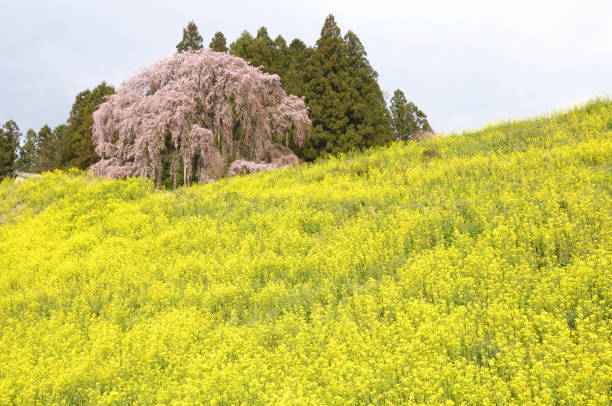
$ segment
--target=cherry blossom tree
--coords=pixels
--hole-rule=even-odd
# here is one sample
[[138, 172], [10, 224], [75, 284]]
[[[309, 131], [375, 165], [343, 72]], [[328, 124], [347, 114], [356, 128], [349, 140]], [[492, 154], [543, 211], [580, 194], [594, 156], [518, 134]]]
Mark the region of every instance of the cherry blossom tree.
[[[194, 178], [200, 181], [219, 178], [224, 175], [232, 162], [239, 161], [244, 170], [279, 166], [298, 161], [288, 147], [291, 142], [299, 146], [308, 137], [312, 124], [303, 100], [295, 96], [286, 94], [277, 75], [269, 75], [240, 58], [223, 53], [203, 49], [180, 53], [152, 65], [130, 79], [103, 103], [94, 114], [93, 140], [101, 160], [89, 168], [93, 173], [114, 178], [120, 177], [141, 176], [155, 179], [159, 185], [165, 169], [177, 184], [177, 176], [182, 175], [184, 184], [190, 184]], [[231, 174], [245, 172], [232, 167]]]

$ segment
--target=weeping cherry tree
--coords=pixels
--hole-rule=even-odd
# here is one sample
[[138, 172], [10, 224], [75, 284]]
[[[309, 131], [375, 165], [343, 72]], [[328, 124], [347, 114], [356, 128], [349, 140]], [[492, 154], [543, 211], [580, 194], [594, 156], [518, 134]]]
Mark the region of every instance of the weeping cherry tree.
[[122, 85], [114, 95], [110, 95], [94, 114], [93, 140], [101, 160], [90, 168], [93, 173], [113, 178], [137, 176], [152, 178], [160, 185], [165, 170], [177, 186], [177, 176], [182, 176], [184, 184], [190, 184], [193, 178], [201, 181], [219, 178], [231, 170], [231, 162], [238, 162], [249, 167], [268, 168], [298, 161], [288, 146], [291, 141], [299, 147], [309, 135], [311, 124], [303, 99], [288, 94], [282, 89], [279, 76], [267, 74], [240, 58], [223, 53], [203, 49], [178, 53], [145, 69]]

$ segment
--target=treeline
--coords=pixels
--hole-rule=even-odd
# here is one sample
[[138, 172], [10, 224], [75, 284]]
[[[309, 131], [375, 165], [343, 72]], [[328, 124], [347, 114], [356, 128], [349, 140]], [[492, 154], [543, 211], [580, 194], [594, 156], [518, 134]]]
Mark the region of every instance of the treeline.
[[[395, 140], [408, 140], [423, 132], [431, 131], [426, 115], [407, 99], [400, 89], [395, 91], [388, 108], [377, 79], [378, 75], [369, 62], [363, 45], [356, 34], [350, 30], [343, 35], [333, 16], [329, 15], [326, 19], [316, 44], [310, 47], [297, 38], [288, 43], [280, 34], [272, 39], [264, 26], [254, 36], [245, 31], [234, 41], [229, 44], [223, 33], [216, 31], [208, 47], [217, 52], [225, 52], [243, 58], [255, 66], [261, 66], [265, 72], [278, 75], [287, 93], [304, 97], [313, 125], [310, 139], [300, 147], [292, 144], [292, 148], [303, 160], [313, 160], [321, 156], [387, 144]], [[84, 170], [98, 160], [91, 138], [92, 114], [107, 95], [114, 93], [114, 88], [103, 82], [92, 90], [85, 90], [77, 95], [67, 122], [52, 129], [46, 125], [37, 132], [29, 129], [24, 137], [14, 121], [6, 122], [0, 133], [0, 178], [15, 169], [32, 172], [75, 167]], [[183, 31], [183, 38], [176, 47], [178, 52], [204, 48], [203, 40], [195, 23], [191, 21]]]
[[58, 125], [53, 130], [46, 124], [37, 132], [30, 129], [23, 135], [16, 123], [12, 120], [7, 121], [0, 129], [0, 180], [15, 170], [19, 170], [27, 172], [41, 172], [56, 169], [63, 169], [74, 168], [85, 169], [99, 160], [92, 141], [92, 133], [93, 113], [106, 96], [115, 92], [114, 88], [103, 82], [92, 90], [86, 90], [79, 93], [76, 97], [66, 123]]
[[[311, 160], [325, 154], [331, 154], [385, 144], [394, 140], [408, 140], [422, 131], [431, 131], [426, 115], [407, 99], [401, 90], [397, 89], [394, 93], [389, 111], [377, 80], [379, 75], [371, 66], [364, 47], [356, 34], [350, 30], [343, 35], [333, 16], [329, 15], [326, 19], [319, 38], [314, 46], [308, 46], [298, 38], [289, 43], [280, 35], [272, 39], [265, 27], [261, 27], [254, 37], [246, 30], [228, 46], [225, 36], [220, 32], [215, 33], [209, 45], [212, 50], [229, 53], [247, 60], [255, 66], [262, 66], [264, 71], [279, 75], [284, 89], [289, 93], [304, 97], [313, 125], [310, 139], [302, 148], [292, 147], [302, 159]], [[203, 42], [195, 24], [191, 22], [183, 32], [183, 39], [177, 46], [177, 51], [203, 48]]]

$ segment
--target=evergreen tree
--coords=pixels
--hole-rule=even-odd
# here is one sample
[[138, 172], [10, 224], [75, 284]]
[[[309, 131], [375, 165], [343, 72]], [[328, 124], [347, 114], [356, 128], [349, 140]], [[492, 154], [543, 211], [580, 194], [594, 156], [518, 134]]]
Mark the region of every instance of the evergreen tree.
[[333, 16], [329, 14], [321, 31], [321, 35], [314, 48], [310, 48], [298, 39], [294, 39], [288, 47], [282, 35], [272, 41], [265, 27], [261, 27], [254, 39], [246, 30], [230, 47], [230, 53], [246, 60], [255, 66], [262, 66], [264, 71], [279, 75], [284, 88], [288, 93], [303, 96], [310, 111], [313, 127], [310, 139], [297, 151], [301, 158], [311, 160], [323, 154], [344, 152], [384, 144], [393, 140], [393, 131], [391, 127], [391, 118], [377, 80], [378, 76], [367, 59], [365, 49], [356, 34], [350, 31], [343, 38]]
[[67, 123], [58, 126], [53, 130], [47, 125], [43, 126], [38, 133], [36, 141], [35, 167], [37, 171], [47, 171], [55, 169], [66, 169], [74, 167], [81, 169], [86, 169], [99, 160], [92, 141], [92, 135], [93, 113], [107, 96], [115, 93], [114, 87], [103, 82], [92, 90], [88, 89], [79, 93], [75, 98]]
[[192, 21], [188, 23], [187, 27], [183, 29], [183, 36], [181, 41], [176, 45], [177, 52], [183, 52], [189, 50], [198, 50], [203, 48], [203, 37], [199, 34], [198, 29], [195, 23]]
[[333, 16], [329, 15], [326, 19], [314, 51], [306, 63], [304, 74], [304, 94], [313, 124], [310, 139], [300, 151], [303, 158], [309, 160], [314, 159], [323, 153], [336, 153], [342, 150], [337, 144], [338, 138], [346, 129], [349, 120], [346, 111], [348, 100], [343, 100], [348, 86], [348, 73], [345, 59], [343, 57], [344, 43], [337, 25]]
[[394, 94], [391, 100], [391, 121], [395, 139], [400, 140], [408, 140], [413, 139], [418, 132], [423, 131], [433, 131], [429, 123], [426, 116], [413, 102], [408, 102], [404, 94], [401, 90], [397, 89]]
[[58, 135], [59, 131], [52, 130], [46, 123], [39, 131], [37, 135], [37, 139], [36, 168], [38, 172], [48, 171], [59, 167], [60, 163], [58, 151], [59, 149], [59, 139]]
[[32, 172], [36, 171], [36, 167], [37, 157], [36, 158], [37, 150], [38, 135], [33, 129], [29, 129], [26, 134], [23, 144], [19, 149], [19, 157], [17, 163], [17, 168], [23, 171], [28, 172]]
[[13, 120], [8, 120], [0, 130], [0, 180], [9, 175], [12, 171], [16, 169], [16, 162], [18, 155], [19, 140], [21, 136], [19, 128]]
[[81, 169], [86, 169], [99, 159], [96, 153], [92, 140], [92, 135], [93, 113], [104, 100], [107, 96], [115, 93], [114, 88], [103, 82], [92, 90], [86, 90], [78, 94], [76, 97], [66, 126], [56, 133], [56, 139], [59, 143], [59, 163], [58, 167], [64, 169], [75, 167]]
[[282, 78], [290, 71], [290, 58], [287, 43], [280, 34], [273, 41], [265, 27], [261, 27], [254, 38], [247, 31], [243, 31], [240, 37], [230, 45], [230, 54], [243, 58], [252, 65], [257, 67], [261, 67], [265, 73], [278, 74]]
[[284, 74], [280, 76], [284, 87], [288, 93], [303, 96], [304, 94], [304, 75], [305, 65], [309, 58], [313, 50], [305, 45], [304, 42], [298, 39], [294, 39], [285, 52], [285, 60], [286, 68]]
[[209, 48], [214, 51], [219, 52], [227, 52], [228, 50], [226, 39], [222, 32], [216, 32], [213, 37], [209, 45]]
[[290, 43], [289, 48], [291, 50], [298, 52], [304, 51], [307, 47], [304, 42], [299, 39], [296, 38]]
[[281, 78], [285, 76], [287, 72], [289, 67], [288, 50], [287, 44], [284, 38], [279, 34], [272, 43], [272, 59], [270, 63], [270, 73], [278, 74]]
[[350, 87], [352, 95], [352, 101], [349, 106], [348, 113], [351, 118], [350, 128], [344, 136], [346, 143], [362, 148], [386, 144], [392, 140], [393, 135], [390, 121], [390, 117], [383, 94], [377, 82], [378, 74], [371, 66], [366, 57], [366, 52], [361, 42], [355, 33], [349, 30], [344, 38], [345, 46], [345, 56], [347, 60], [350, 79]]
[[257, 35], [253, 41], [251, 48], [251, 54], [249, 60], [254, 67], [262, 66], [264, 71], [268, 73], [277, 73], [271, 71], [273, 63], [273, 41], [269, 36], [266, 27], [262, 27], [258, 30]]
[[300, 152], [303, 158], [311, 160], [323, 154], [344, 152], [357, 148], [364, 148], [376, 145], [382, 145], [392, 139], [392, 132], [389, 115], [385, 105], [383, 96], [376, 80], [377, 75], [368, 62], [363, 46], [355, 34], [350, 32], [343, 38], [333, 16], [329, 15], [325, 22], [315, 48], [304, 67], [304, 93], [307, 105], [310, 109], [313, 126], [310, 140]]
[[241, 58], [247, 61], [252, 63], [253, 53], [253, 43], [254, 39], [249, 32], [245, 30], [241, 33], [240, 37], [230, 44], [230, 54]]

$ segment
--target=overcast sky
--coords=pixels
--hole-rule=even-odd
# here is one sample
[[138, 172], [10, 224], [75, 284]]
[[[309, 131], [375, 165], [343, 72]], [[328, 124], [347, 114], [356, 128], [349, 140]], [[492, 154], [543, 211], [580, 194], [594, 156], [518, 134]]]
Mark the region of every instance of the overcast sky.
[[207, 45], [215, 31], [222, 31], [230, 43], [245, 29], [254, 34], [260, 26], [266, 26], [271, 37], [281, 34], [288, 42], [298, 37], [310, 46], [316, 42], [326, 15], [333, 13], [343, 33], [352, 29], [363, 42], [371, 64], [378, 71], [381, 88], [391, 95], [397, 87], [427, 114], [434, 130], [445, 133], [478, 127], [507, 118], [522, 118], [572, 106], [598, 95], [612, 95], [612, 1], [425, 1], [348, 0], [256, 1], [221, 1], [51, 0], [31, 1], [0, 0], [0, 123], [13, 118], [24, 132], [29, 128], [39, 129], [44, 123], [54, 126], [66, 121], [76, 94], [105, 80], [116, 87], [143, 67], [173, 54], [188, 21], [194, 20]]

